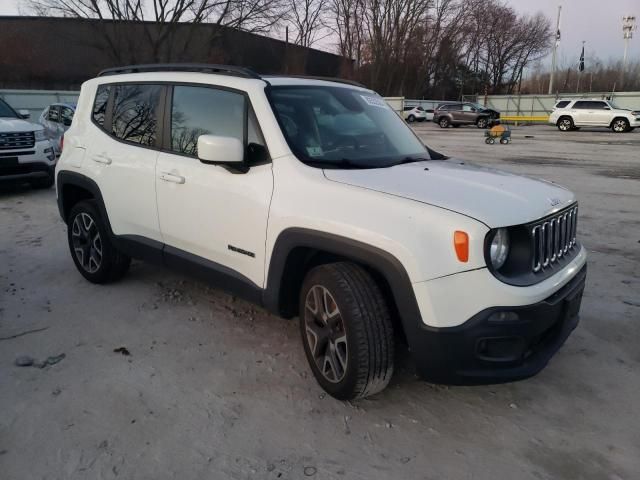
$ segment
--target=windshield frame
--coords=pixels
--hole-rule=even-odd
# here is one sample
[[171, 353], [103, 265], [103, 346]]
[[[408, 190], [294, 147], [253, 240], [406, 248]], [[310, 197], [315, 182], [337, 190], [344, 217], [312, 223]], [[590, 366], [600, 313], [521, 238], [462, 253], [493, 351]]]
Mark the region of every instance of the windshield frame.
[[13, 116], [0, 116], [0, 118], [13, 118], [20, 119], [22, 118], [14, 108], [4, 100], [0, 97], [0, 104], [7, 107], [8, 110], [13, 113]]
[[353, 86], [345, 86], [340, 84], [332, 85], [304, 84], [283, 84], [277, 85], [267, 84], [265, 87], [265, 93], [273, 114], [277, 122], [279, 128], [290, 150], [293, 154], [300, 162], [313, 168], [328, 169], [366, 169], [389, 168], [403, 163], [407, 163], [411, 161], [425, 161], [448, 158], [429, 148], [415, 132], [405, 123], [397, 112], [389, 107], [402, 123], [406, 129], [408, 129], [418, 142], [424, 148], [423, 152], [410, 155], [406, 155], [399, 159], [386, 164], [374, 165], [369, 164], [357, 165], [352, 162], [347, 160], [337, 161], [332, 161], [310, 157], [307, 153], [299, 149], [289, 136], [285, 127], [276, 108], [273, 95], [273, 91], [290, 89], [324, 89], [341, 88], [355, 92], [370, 94], [380, 96], [375, 91], [364, 88], [360, 88]]

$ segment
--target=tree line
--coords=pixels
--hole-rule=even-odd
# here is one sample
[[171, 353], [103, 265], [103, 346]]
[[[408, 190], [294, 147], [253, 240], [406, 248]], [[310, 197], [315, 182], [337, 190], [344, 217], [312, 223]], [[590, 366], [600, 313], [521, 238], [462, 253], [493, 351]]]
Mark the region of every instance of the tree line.
[[[213, 24], [262, 34], [281, 35], [285, 26], [289, 33], [289, 41], [305, 47], [335, 45], [336, 52], [353, 61], [345, 63], [343, 76], [357, 80], [384, 95], [399, 95], [415, 98], [451, 99], [464, 94], [513, 93], [521, 87], [525, 70], [547, 54], [551, 45], [552, 30], [550, 20], [541, 14], [532, 16], [520, 15], [501, 0], [26, 0], [27, 12], [36, 14], [105, 20], [151, 22], [158, 23], [161, 27], [148, 28], [146, 40], [158, 57], [170, 41], [177, 25], [185, 22]], [[117, 31], [97, 30], [109, 46], [109, 35], [117, 35]], [[179, 51], [170, 61], [179, 61]]]

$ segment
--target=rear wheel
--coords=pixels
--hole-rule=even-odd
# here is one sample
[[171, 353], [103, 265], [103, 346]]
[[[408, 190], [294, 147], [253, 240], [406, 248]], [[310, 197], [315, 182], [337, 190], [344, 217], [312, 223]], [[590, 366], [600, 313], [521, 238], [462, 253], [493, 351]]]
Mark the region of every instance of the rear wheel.
[[381, 291], [369, 273], [361, 267], [351, 263], [342, 262], [317, 266], [306, 275], [300, 294], [300, 325], [305, 353], [313, 373], [320, 386], [332, 396], [341, 400], [361, 398], [378, 393], [386, 387], [393, 373], [394, 347], [393, 330], [388, 309]]
[[570, 117], [566, 117], [566, 116], [560, 118], [557, 123], [557, 128], [561, 131], [566, 132], [571, 130], [575, 128], [574, 125], [573, 121]]
[[611, 127], [614, 132], [619, 133], [623, 133], [629, 130], [630, 126], [630, 125], [627, 119], [621, 118], [616, 118], [612, 123]]
[[67, 221], [68, 231], [68, 241], [71, 254], [75, 264], [80, 273], [90, 282], [99, 284], [111, 282], [118, 280], [127, 272], [131, 259], [117, 250], [111, 241], [105, 223], [98, 210], [94, 201], [86, 200], [78, 203], [72, 208]]
[[449, 119], [445, 117], [439, 119], [438, 123], [441, 128], [445, 128], [449, 127], [450, 123]]

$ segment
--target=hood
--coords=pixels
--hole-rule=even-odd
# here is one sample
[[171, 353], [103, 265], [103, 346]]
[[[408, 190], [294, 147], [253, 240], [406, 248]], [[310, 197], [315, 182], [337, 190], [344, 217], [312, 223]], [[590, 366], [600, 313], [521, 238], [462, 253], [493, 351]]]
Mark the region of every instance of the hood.
[[372, 190], [417, 201], [449, 210], [477, 219], [492, 228], [528, 223], [565, 208], [576, 200], [573, 193], [561, 186], [542, 180], [536, 180], [484, 167], [464, 163], [458, 160], [449, 159], [445, 161], [434, 160], [400, 165], [388, 168], [372, 169], [328, 169], [323, 172], [329, 180]]
[[42, 126], [21, 119], [15, 118], [0, 117], [0, 133], [11, 132], [26, 132], [40, 130], [44, 128]]

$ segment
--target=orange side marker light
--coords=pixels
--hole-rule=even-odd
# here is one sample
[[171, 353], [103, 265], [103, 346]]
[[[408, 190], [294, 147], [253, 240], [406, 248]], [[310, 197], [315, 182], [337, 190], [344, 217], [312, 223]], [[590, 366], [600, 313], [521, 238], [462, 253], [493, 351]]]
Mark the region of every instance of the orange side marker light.
[[454, 231], [454, 246], [457, 257], [459, 261], [464, 263], [468, 262], [469, 256], [469, 238], [467, 233], [463, 231]]

